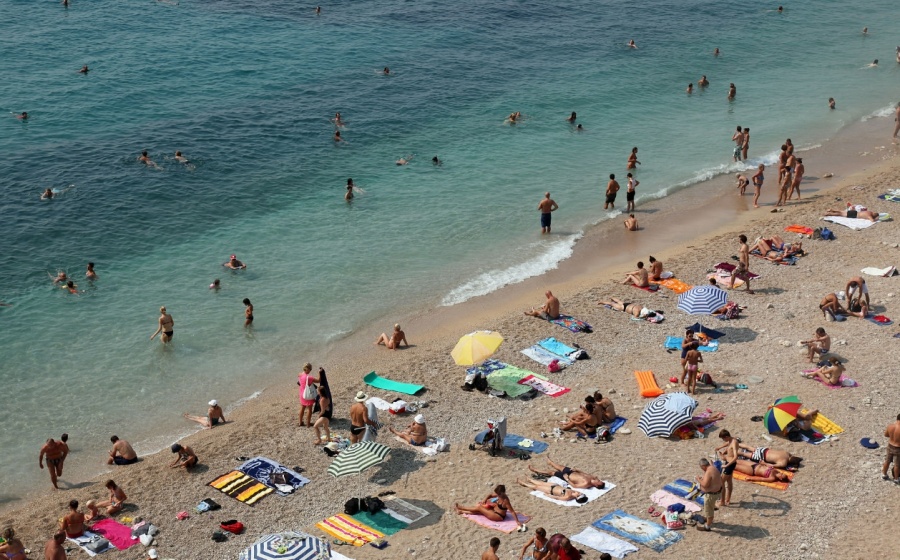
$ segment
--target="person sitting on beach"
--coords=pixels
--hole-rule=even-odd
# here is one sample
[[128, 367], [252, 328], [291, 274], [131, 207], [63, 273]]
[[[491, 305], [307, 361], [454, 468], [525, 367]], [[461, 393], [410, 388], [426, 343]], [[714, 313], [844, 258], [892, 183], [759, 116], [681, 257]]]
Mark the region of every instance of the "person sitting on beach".
[[861, 318], [868, 318], [870, 311], [870, 309], [867, 301], [861, 298], [858, 298], [850, 303], [847, 310], [847, 314], [853, 316]]
[[124, 440], [119, 439], [115, 434], [109, 440], [114, 444], [109, 453], [109, 458], [106, 463], [110, 465], [114, 464], [122, 466], [126, 465], [130, 465], [138, 462], [138, 458], [136, 453], [130, 443]]
[[500, 539], [497, 537], [492, 537], [489, 542], [489, 547], [487, 551], [483, 552], [481, 556], [481, 560], [499, 560], [499, 556], [497, 554], [500, 544]]
[[553, 476], [566, 481], [572, 488], [588, 489], [593, 488], [603, 489], [606, 485], [601, 479], [584, 471], [577, 469], [573, 469], [566, 466], [555, 463], [548, 457], [547, 460], [548, 465], [554, 470], [550, 471], [539, 471], [529, 464], [528, 467], [531, 472], [543, 476], [549, 477]]
[[750, 461], [742, 459], [738, 459], [735, 463], [735, 471], [736, 471], [748, 476], [742, 479], [751, 482], [790, 482], [789, 476], [777, 470], [775, 466]]
[[824, 328], [818, 326], [812, 339], [801, 341], [801, 344], [807, 346], [808, 350], [807, 356], [809, 363], [816, 363], [818, 358], [830, 351], [831, 341], [830, 335], [827, 334]]
[[598, 305], [604, 305], [612, 309], [624, 312], [631, 315], [636, 318], [646, 317], [652, 311], [638, 303], [633, 303], [627, 302], [611, 296], [610, 301], [602, 301], [598, 302]]
[[395, 324], [392, 335], [389, 337], [386, 333], [382, 333], [379, 338], [375, 341], [375, 345], [384, 345], [389, 349], [395, 350], [399, 348], [401, 342], [407, 347], [409, 346], [404, 333], [399, 324]]
[[738, 454], [740, 458], [749, 460], [759, 463], [765, 463], [774, 467], [791, 470], [797, 467], [803, 459], [799, 457], [794, 456], [787, 451], [761, 447], [753, 448], [740, 443], [738, 445]]
[[198, 458], [194, 452], [190, 447], [176, 443], [171, 445], [171, 452], [177, 454], [176, 459], [168, 465], [171, 468], [182, 468], [186, 470], [189, 470], [198, 464]]
[[89, 511], [85, 516], [85, 521], [88, 522], [98, 519], [102, 515], [98, 509], [96, 501], [92, 499], [93, 500], [88, 500], [85, 504], [85, 508]]
[[105, 485], [109, 493], [108, 499], [97, 503], [96, 506], [99, 508], [106, 508], [106, 514], [110, 516], [114, 515], [122, 510], [125, 501], [127, 497], [123, 490], [119, 487], [110, 478]]
[[625, 278], [622, 282], [622, 284], [632, 284], [638, 287], [649, 287], [649, 276], [647, 271], [644, 267], [643, 261], [639, 261], [637, 264], [637, 269], [626, 274]]
[[649, 279], [654, 281], [658, 281], [662, 279], [663, 267], [663, 263], [651, 255], [649, 258], [650, 267], [649, 270]]
[[45, 544], [44, 555], [45, 560], [66, 560], [67, 558], [66, 552], [63, 545], [66, 539], [66, 535], [63, 531], [59, 531]]
[[480, 515], [492, 521], [498, 522], [505, 520], [508, 512], [513, 517], [521, 531], [524, 525], [518, 525], [518, 516], [513, 507], [506, 493], [506, 486], [501, 484], [496, 486], [491, 494], [490, 494], [476, 506], [470, 507], [461, 506], [458, 502], [453, 505], [458, 514], [471, 514]]
[[845, 369], [843, 365], [837, 357], [831, 357], [829, 360], [830, 365], [821, 367], [809, 373], [803, 373], [804, 376], [811, 379], [813, 378], [817, 378], [827, 385], [832, 386], [841, 386], [841, 375], [844, 373]]
[[533, 547], [532, 555], [528, 558], [532, 560], [546, 560], [549, 556], [549, 541], [544, 528], [540, 527], [535, 530], [534, 536], [530, 540], [526, 542], [521, 551], [518, 560], [524, 560], [525, 555], [529, 547]]
[[595, 413], [598, 417], [601, 423], [610, 423], [614, 421], [617, 416], [613, 402], [608, 397], [604, 397], [599, 391], [595, 391], [592, 396], [595, 407]]
[[567, 421], [560, 421], [560, 429], [564, 431], [576, 430], [579, 437], [587, 437], [596, 433], [599, 422], [595, 414], [595, 407], [593, 403], [584, 403], [578, 411], [571, 415]]
[[74, 539], [80, 537], [84, 534], [85, 524], [85, 515], [78, 511], [79, 505], [79, 501], [74, 499], [69, 501], [69, 512], [62, 519], [60, 523], [60, 530], [65, 532], [66, 537]]
[[395, 430], [393, 427], [389, 427], [390, 432], [399, 437], [413, 446], [424, 446], [427, 442], [427, 428], [424, 415], [418, 414], [410, 424], [402, 431]]
[[812, 423], [814, 418], [818, 413], [818, 409], [814, 409], [810, 411], [798, 411], [796, 419], [793, 420], [786, 425], [782, 431], [782, 435], [787, 436], [790, 432], [799, 430], [800, 431], [807, 431], [812, 430]]
[[847, 312], [840, 303], [840, 301], [836, 294], [830, 293], [825, 296], [818, 306], [823, 313], [823, 316], [828, 316], [829, 313], [833, 319], [837, 315], [846, 315]]
[[576, 549], [568, 538], [561, 534], [557, 533], [550, 537], [549, 542], [549, 547], [550, 551], [549, 560], [581, 560], [582, 556], [579, 550]]
[[558, 319], [560, 316], [560, 302], [549, 289], [545, 293], [546, 300], [539, 310], [532, 307], [531, 311], [522, 312], [526, 315], [541, 318], [548, 321]]
[[629, 217], [624, 220], [624, 224], [625, 228], [629, 231], [637, 231], [639, 228], [638, 221], [634, 214], [629, 214]]
[[183, 415], [184, 418], [197, 423], [204, 427], [204, 429], [209, 429], [221, 423], [226, 423], [223, 410], [218, 404], [217, 399], [209, 400], [208, 407], [209, 405], [207, 416], [203, 417], [199, 416], [194, 416], [187, 413]]
[[3, 532], [2, 536], [5, 541], [0, 546], [0, 551], [6, 560], [26, 560], [25, 546], [21, 540], [15, 537], [15, 531], [13, 527], [9, 526]]
[[225, 267], [234, 270], [239, 270], [246, 269], [247, 265], [241, 261], [237, 259], [235, 254], [232, 254], [229, 259], [229, 260], [222, 264]]
[[581, 504], [588, 502], [588, 497], [581, 493], [568, 488], [547, 482], [532, 480], [527, 480], [515, 479], [519, 485], [532, 490], [536, 490], [553, 499], [566, 502], [573, 500]]

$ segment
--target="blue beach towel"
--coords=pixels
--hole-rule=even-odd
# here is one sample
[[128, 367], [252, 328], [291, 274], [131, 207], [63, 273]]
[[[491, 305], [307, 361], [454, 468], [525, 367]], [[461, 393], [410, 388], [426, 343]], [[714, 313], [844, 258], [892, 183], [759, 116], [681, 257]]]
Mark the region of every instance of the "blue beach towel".
[[295, 490], [300, 488], [311, 481], [298, 473], [270, 459], [263, 457], [256, 457], [247, 461], [238, 467], [238, 470], [254, 478], [263, 484], [271, 488], [275, 489], [275, 493], [281, 496], [286, 496], [290, 493], [281, 492], [271, 481], [270, 474], [280, 473], [284, 473], [287, 484]]
[[[668, 336], [665, 343], [665, 348], [669, 348], [674, 349], [681, 350], [682, 337], [674, 336]], [[713, 340], [708, 346], [701, 346], [697, 349], [702, 352], [713, 352], [717, 351], [719, 345], [717, 340]]]
[[509, 366], [508, 364], [492, 359], [488, 359], [478, 366], [474, 366], [466, 369], [466, 374], [474, 374], [479, 373], [485, 376], [489, 375], [491, 372], [503, 369]]
[[609, 426], [609, 430], [611, 434], [614, 434], [626, 423], [627, 419], [619, 416], [617, 416]]
[[568, 355], [576, 351], [576, 349], [568, 346], [560, 342], [553, 337], [549, 337], [538, 342], [538, 345], [548, 351], [558, 356], [563, 357], [568, 359]]
[[561, 315], [558, 319], [551, 320], [550, 322], [556, 324], [576, 333], [581, 332], [589, 333], [593, 332], [592, 326], [571, 316], [565, 315]]
[[699, 487], [687, 480], [681, 479], [677, 479], [673, 482], [665, 485], [662, 489], [682, 498], [694, 501], [700, 505], [704, 505], [704, 497], [702, 493], [700, 493]]
[[594, 528], [612, 533], [634, 542], [648, 547], [657, 552], [662, 552], [669, 546], [682, 539], [682, 534], [668, 530], [658, 523], [642, 519], [629, 514], [621, 510], [615, 510], [591, 524]]
[[[522, 436], [511, 434], [507, 434], [504, 439], [503, 444], [505, 448], [529, 452], [537, 454], [544, 452], [549, 446], [547, 443], [540, 441], [532, 440], [533, 443], [531, 447], [523, 447], [518, 444], [527, 439]], [[488, 432], [488, 430], [484, 430], [475, 436], [475, 442], [479, 444], [483, 443], [484, 439]]]
[[561, 363], [567, 365], [572, 365], [575, 361], [567, 357], [555, 354], [538, 345], [535, 345], [520, 351], [521, 353], [543, 365], [548, 366], [552, 361], [557, 360]]

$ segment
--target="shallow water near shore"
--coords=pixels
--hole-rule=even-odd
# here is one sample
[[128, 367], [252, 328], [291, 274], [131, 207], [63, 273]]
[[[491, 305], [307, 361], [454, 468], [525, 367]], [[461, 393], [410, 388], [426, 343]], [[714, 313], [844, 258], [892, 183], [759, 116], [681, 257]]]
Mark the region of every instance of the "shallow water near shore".
[[[210, 397], [231, 404], [280, 378], [292, 380], [300, 362], [324, 355], [326, 344], [380, 317], [466, 300], [556, 265], [588, 225], [604, 220], [602, 189], [610, 172], [622, 178], [630, 146], [640, 146], [640, 197], [660, 196], [718, 173], [732, 172], [730, 135], [737, 124], [752, 128], [751, 158], [770, 158], [788, 131], [799, 147], [822, 143], [843, 126], [887, 106], [898, 82], [892, 35], [900, 19], [893, 2], [826, 2], [777, 14], [759, 7], [703, 2], [688, 6], [669, 0], [621, 13], [612, 1], [531, 6], [499, 1], [451, 9], [437, 2], [342, 2], [323, 7], [323, 15], [282, 3], [74, 3], [69, 7], [8, 2], [0, 7], [0, 32], [16, 46], [5, 53], [7, 80], [0, 84], [3, 113], [29, 111], [30, 120], [3, 119], [0, 136], [0, 176], [5, 177], [0, 229], [5, 249], [0, 256], [0, 298], [14, 306], [0, 309], [1, 382], [16, 407], [4, 407], [0, 480], [6, 502], [47, 481], [32, 461], [41, 441], [68, 430], [75, 452], [99, 457], [66, 467], [72, 480], [98, 469], [111, 432], [136, 443], [144, 454], [193, 429], [179, 418], [182, 412], [201, 413]], [[560, 203], [552, 236], [539, 237], [536, 206], [545, 189]], [[175, 340], [167, 349], [149, 340], [161, 304], [175, 317]], [[72, 296], [50, 284], [46, 273], [66, 269], [85, 294]], [[242, 330], [244, 296], [253, 300], [257, 319], [252, 333]], [[343, 112], [345, 144], [333, 145], [330, 115]], [[349, 206], [342, 199], [347, 176], [366, 191]], [[219, 266], [233, 252], [250, 266], [234, 274]], [[76, 185], [55, 201], [38, 201], [41, 189]], [[684, 86], [707, 74], [711, 88], [686, 96]], [[134, 160], [141, 149], [147, 149], [161, 169], [149, 169]], [[92, 284], [82, 278], [88, 260], [96, 262], [100, 279]], [[516, 109], [527, 118], [514, 128], [503, 124], [503, 117]], [[575, 109], [586, 130], [577, 132], [563, 119]], [[171, 159], [177, 148], [193, 161], [188, 167]], [[725, 100], [729, 81], [739, 88], [735, 102]], [[417, 154], [408, 167], [392, 163], [406, 154]], [[218, 276], [224, 289], [214, 294], [206, 286]], [[826, 110], [829, 96], [838, 99], [838, 111]], [[437, 153], [445, 164], [435, 168], [428, 160]], [[75, 72], [85, 63], [93, 69], [87, 76]], [[861, 69], [876, 57], [880, 68]], [[387, 64], [394, 76], [376, 73]], [[624, 47], [634, 37], [640, 49]]]

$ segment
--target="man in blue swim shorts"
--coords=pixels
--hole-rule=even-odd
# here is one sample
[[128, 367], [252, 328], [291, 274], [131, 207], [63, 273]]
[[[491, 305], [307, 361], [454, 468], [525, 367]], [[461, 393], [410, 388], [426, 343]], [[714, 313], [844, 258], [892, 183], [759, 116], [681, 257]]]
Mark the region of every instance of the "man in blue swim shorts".
[[545, 196], [538, 205], [538, 209], [541, 213], [541, 223], [542, 233], [549, 233], [551, 229], [551, 212], [555, 211], [558, 207], [557, 203], [550, 198], [550, 193], [546, 191]]

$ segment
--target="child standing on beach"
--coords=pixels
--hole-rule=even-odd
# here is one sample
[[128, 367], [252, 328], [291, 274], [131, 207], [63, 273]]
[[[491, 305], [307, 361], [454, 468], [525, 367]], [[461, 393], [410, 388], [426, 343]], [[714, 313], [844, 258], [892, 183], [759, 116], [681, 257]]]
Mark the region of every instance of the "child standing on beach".
[[696, 394], [696, 386], [699, 363], [703, 362], [702, 356], [697, 349], [692, 349], [687, 351], [685, 358], [687, 375], [687, 392], [691, 394]]
[[758, 201], [760, 195], [764, 180], [764, 176], [765, 164], [759, 164], [757, 173], [752, 176], [751, 179], [755, 189], [754, 199], [753, 203], [755, 208], [759, 208]]

